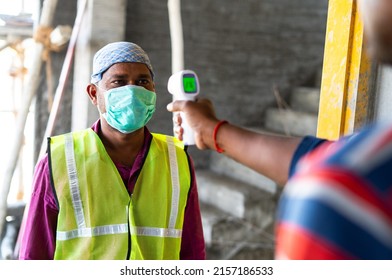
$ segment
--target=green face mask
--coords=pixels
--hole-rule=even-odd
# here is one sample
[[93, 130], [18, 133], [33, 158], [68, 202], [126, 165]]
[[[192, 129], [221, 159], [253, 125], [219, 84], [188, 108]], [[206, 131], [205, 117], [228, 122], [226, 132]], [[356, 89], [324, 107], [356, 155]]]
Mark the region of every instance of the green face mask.
[[102, 114], [110, 126], [125, 134], [131, 133], [146, 125], [155, 111], [156, 97], [155, 92], [150, 91], [140, 86], [128, 85], [108, 90], [104, 93], [106, 112]]

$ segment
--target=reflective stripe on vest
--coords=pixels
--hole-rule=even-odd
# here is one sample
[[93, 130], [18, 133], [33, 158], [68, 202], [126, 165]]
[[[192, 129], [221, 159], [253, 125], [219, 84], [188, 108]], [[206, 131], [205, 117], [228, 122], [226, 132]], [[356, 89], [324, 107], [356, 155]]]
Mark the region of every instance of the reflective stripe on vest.
[[166, 229], [162, 228], [141, 227], [131, 227], [131, 234], [135, 234], [141, 236], [148, 236], [163, 237], [180, 238], [182, 234], [182, 230], [178, 230], [171, 228]]
[[[100, 237], [98, 236], [119, 235], [124, 234], [128, 235], [128, 225], [132, 236], [132, 242], [136, 243], [131, 245], [137, 249], [137, 252], [132, 252], [131, 256], [135, 258], [144, 258], [144, 256], [155, 258], [154, 253], [145, 253], [143, 248], [148, 248], [143, 243], [147, 242], [153, 244], [155, 242], [148, 241], [144, 241], [143, 237], [149, 237], [179, 239], [179, 243], [181, 240], [184, 209], [184, 200], [180, 204], [180, 199], [184, 199], [184, 193], [181, 197], [180, 194], [183, 190], [187, 193], [190, 183], [190, 177], [188, 163], [186, 166], [188, 177], [184, 182], [188, 185], [185, 189], [181, 190], [181, 185], [178, 168], [178, 162], [177, 155], [179, 149], [175, 147], [179, 143], [174, 143], [173, 138], [169, 136], [165, 136], [154, 134], [152, 146], [158, 143], [158, 146], [166, 143], [168, 157], [168, 161], [170, 168], [171, 192], [171, 197], [168, 207], [170, 208], [169, 215], [169, 220], [166, 227], [153, 227], [140, 225], [140, 221], [138, 221], [138, 212], [135, 219], [134, 207], [131, 202], [131, 208], [126, 215], [127, 216], [131, 215], [130, 226], [125, 219], [123, 223], [119, 223], [94, 226], [87, 226], [95, 222], [91, 221], [86, 221], [86, 215], [83, 205], [84, 199], [80, 187], [87, 182], [80, 182], [77, 165], [77, 161], [75, 158], [76, 151], [74, 145], [75, 137], [70, 133], [63, 135], [65, 166], [68, 178], [69, 197], [72, 202], [72, 206], [74, 215], [74, 221], [76, 228], [72, 229], [72, 225], [69, 230], [64, 230], [58, 229], [56, 237], [59, 245], [69, 244], [73, 239]], [[170, 248], [165, 248], [156, 255], [168, 256], [172, 259], [174, 257], [167, 253]], [[64, 185], [57, 187], [56, 175], [54, 176], [54, 182], [56, 190], [56, 193], [63, 191]], [[92, 133], [99, 139], [93, 131], [85, 131], [86, 136], [91, 138]], [[78, 145], [83, 146], [85, 139], [82, 134], [82, 140]], [[154, 176], [161, 175], [150, 171], [147, 167], [147, 174], [154, 173]], [[65, 249], [63, 247], [62, 253], [59, 253], [59, 257], [64, 256]], [[110, 255], [114, 258], [122, 258], [114, 253]], [[179, 220], [179, 207], [181, 205], [181, 216]], [[157, 149], [156, 155], [162, 156], [160, 152]], [[124, 244], [124, 239], [122, 236], [120, 244]], [[160, 168], [160, 159], [156, 163]], [[121, 204], [125, 204], [124, 196], [121, 203]], [[183, 161], [185, 153], [183, 152], [184, 155], [180, 155]], [[140, 177], [143, 172], [143, 167], [139, 176]], [[151, 157], [154, 157], [154, 153], [151, 152]], [[91, 143], [87, 141], [87, 145], [91, 145]], [[87, 211], [90, 212], [94, 210], [90, 209]], [[103, 169], [108, 171], [110, 175], [109, 169]], [[121, 187], [125, 189], [123, 183]], [[163, 181], [166, 177], [162, 176]], [[140, 197], [139, 193], [136, 200]], [[147, 157], [150, 157], [150, 151], [149, 153]], [[99, 258], [99, 256], [95, 256], [94, 258]], [[90, 213], [89, 217], [93, 218]], [[140, 236], [140, 238], [136, 238], [136, 236]], [[175, 247], [179, 247], [178, 243]], [[154, 205], [149, 206], [154, 208]], [[108, 258], [104, 256], [101, 258]], [[150, 169], [151, 167], [151, 161], [150, 162]], [[184, 161], [180, 164], [183, 165]], [[140, 181], [139, 184], [143, 184]], [[80, 255], [79, 258], [83, 258]], [[128, 210], [128, 205], [126, 207]], [[64, 244], [60, 242], [65, 242]]]
[[174, 229], [175, 224], [177, 219], [178, 212], [179, 194], [179, 190], [180, 188], [177, 162], [177, 158], [173, 138], [167, 138], [169, 157], [172, 185], [172, 197], [171, 212], [169, 225], [169, 229]]
[[80, 193], [79, 184], [74, 153], [74, 148], [72, 135], [73, 134], [69, 133], [65, 135], [65, 155], [69, 181], [71, 193], [72, 201], [76, 217], [77, 224], [79, 229], [85, 229], [86, 227]]
[[84, 237], [88, 237], [104, 235], [112, 234], [127, 233], [128, 231], [127, 224], [119, 224], [117, 225], [102, 226], [98, 227], [90, 228], [82, 227], [75, 230], [68, 231], [64, 231], [62, 232], [58, 231], [56, 236], [57, 240], [68, 240], [76, 238]]

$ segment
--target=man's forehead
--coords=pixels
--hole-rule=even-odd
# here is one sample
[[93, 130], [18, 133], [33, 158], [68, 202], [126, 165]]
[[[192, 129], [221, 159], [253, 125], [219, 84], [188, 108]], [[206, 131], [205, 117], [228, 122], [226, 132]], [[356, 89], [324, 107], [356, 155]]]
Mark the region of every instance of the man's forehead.
[[125, 63], [118, 63], [114, 64], [110, 67], [102, 74], [102, 78], [106, 77], [125, 77], [123, 78], [130, 77], [148, 77], [152, 78], [151, 72], [150, 71], [146, 64], [140, 63], [131, 62], [127, 62]]

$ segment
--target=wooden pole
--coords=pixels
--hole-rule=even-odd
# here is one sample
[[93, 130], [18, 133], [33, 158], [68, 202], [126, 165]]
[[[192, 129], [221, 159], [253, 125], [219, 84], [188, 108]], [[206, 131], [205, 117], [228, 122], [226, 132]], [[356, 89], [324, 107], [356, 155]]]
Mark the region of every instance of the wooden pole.
[[329, 3], [323, 67], [317, 133], [318, 137], [333, 140], [340, 138], [343, 135], [351, 134], [368, 123], [371, 118], [371, 112], [369, 106], [371, 99], [371, 88], [375, 73], [374, 64], [370, 59], [366, 51], [363, 23], [358, 8], [357, 0], [330, 0]]
[[[4, 176], [4, 180], [2, 183], [0, 191], [0, 237], [3, 230], [7, 209], [7, 200], [14, 172], [18, 161], [24, 135], [24, 131], [28, 114], [33, 99], [34, 99], [39, 83], [38, 85], [42, 64], [42, 56], [45, 46], [40, 42], [35, 42], [34, 49], [34, 54], [31, 68], [29, 70], [27, 78], [27, 83], [23, 92], [21, 109], [18, 112], [15, 139], [11, 148], [10, 146], [10, 157], [5, 168]], [[39, 26], [51, 27], [57, 4], [57, 0], [45, 0], [43, 3]]]

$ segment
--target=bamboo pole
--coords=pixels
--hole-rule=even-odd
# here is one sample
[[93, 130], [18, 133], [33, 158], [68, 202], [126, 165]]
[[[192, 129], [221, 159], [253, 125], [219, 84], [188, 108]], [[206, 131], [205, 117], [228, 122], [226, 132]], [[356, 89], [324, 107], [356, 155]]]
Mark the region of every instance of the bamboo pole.
[[[59, 82], [55, 95], [51, 112], [48, 121], [43, 140], [41, 146], [39, 159], [45, 154], [46, 143], [46, 137], [50, 136], [52, 132], [58, 116], [58, 110], [62, 99], [65, 86], [70, 72], [78, 36], [82, 25], [84, 15], [87, 8], [88, 0], [79, 0], [80, 3], [78, 7], [77, 13], [71, 35], [70, 40], [59, 79]], [[28, 212], [29, 203], [27, 203], [22, 220], [20, 228], [14, 250], [14, 255], [18, 256], [20, 244], [24, 230], [26, 220], [26, 216]]]
[[[4, 177], [0, 191], [0, 237], [2, 233], [7, 210], [7, 200], [14, 172], [18, 161], [24, 135], [24, 131], [28, 114], [33, 99], [34, 99], [39, 83], [38, 85], [42, 64], [42, 56], [45, 46], [40, 42], [35, 42], [34, 49], [34, 54], [31, 68], [29, 70], [27, 78], [27, 84], [23, 93], [21, 108], [18, 113], [17, 119], [15, 139], [13, 145], [10, 149], [10, 157], [5, 168]], [[39, 26], [51, 26], [54, 16], [57, 4], [57, 0], [45, 0], [43, 3]]]
[[[182, 21], [181, 12], [181, 0], [168, 0], [168, 10], [170, 31], [171, 41], [171, 52], [172, 74], [173, 74], [179, 71], [184, 70], [184, 49]], [[172, 113], [173, 117], [177, 113]], [[174, 101], [174, 94], [173, 97]]]
[[78, 9], [68, 47], [59, 79], [59, 83], [56, 89], [51, 111], [49, 117], [46, 129], [44, 134], [44, 138], [42, 142], [40, 150], [39, 157], [41, 157], [45, 154], [46, 150], [47, 141], [47, 137], [51, 136], [58, 116], [58, 112], [61, 102], [66, 84], [71, 68], [78, 36], [82, 23], [83, 18], [87, 5], [88, 0], [81, 0]]
[[184, 60], [183, 33], [181, 13], [181, 0], [168, 0], [168, 4], [169, 20], [171, 41], [172, 59], [172, 73], [175, 73], [184, 69]]

